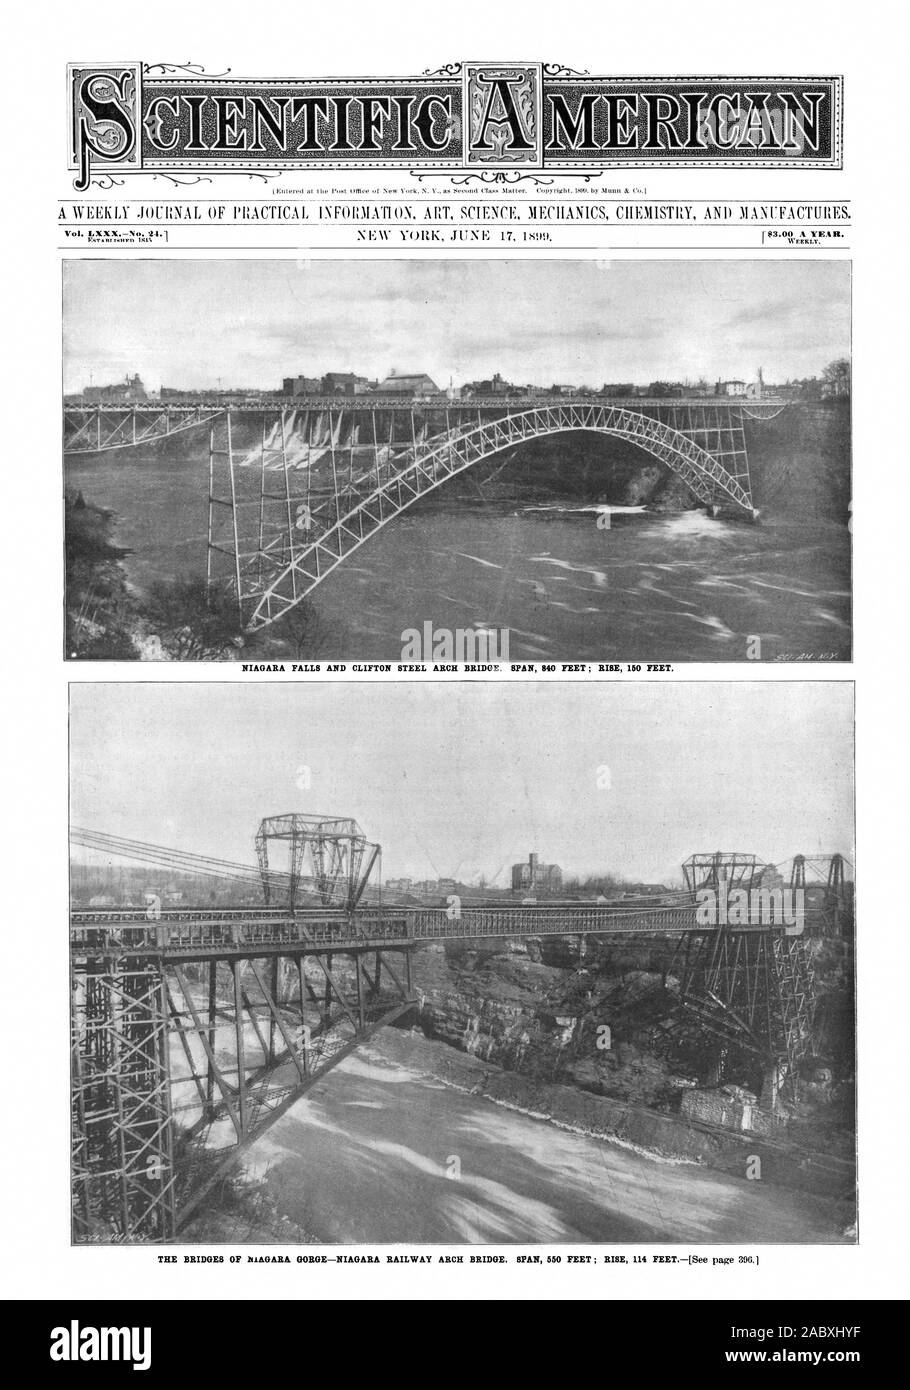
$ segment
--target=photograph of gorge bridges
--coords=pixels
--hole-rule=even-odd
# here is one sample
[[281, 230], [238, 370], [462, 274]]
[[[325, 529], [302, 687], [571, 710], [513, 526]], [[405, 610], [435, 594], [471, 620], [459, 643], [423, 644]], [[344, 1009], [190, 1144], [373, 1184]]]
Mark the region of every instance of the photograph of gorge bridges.
[[70, 260], [64, 263], [63, 441], [66, 529], [66, 654], [69, 659], [222, 660], [433, 660], [432, 633], [466, 633], [466, 659], [704, 661], [851, 660], [850, 263], [844, 260], [444, 261]]
[[378, 1244], [852, 1243], [856, 1238], [853, 800], [853, 687], [851, 682], [499, 683], [215, 683], [71, 684], [70, 948], [72, 1019], [72, 1230], [75, 1243], [162, 1242], [372, 1246]]

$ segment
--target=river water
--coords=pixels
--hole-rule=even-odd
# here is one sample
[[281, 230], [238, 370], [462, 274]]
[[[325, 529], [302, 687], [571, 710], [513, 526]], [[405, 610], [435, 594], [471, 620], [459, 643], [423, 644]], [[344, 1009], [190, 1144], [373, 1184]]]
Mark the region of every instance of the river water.
[[[318, 617], [308, 651], [294, 652], [266, 633], [256, 640], [256, 657], [298, 655], [347, 660], [399, 660], [406, 629], [508, 628], [510, 659], [663, 662], [850, 658], [850, 536], [843, 526], [766, 517], [758, 526], [710, 518], [697, 511], [662, 514], [635, 508], [589, 508], [570, 498], [539, 503], [465, 499], [451, 483], [402, 514], [348, 560], [311, 595]], [[139, 589], [153, 581], [204, 572], [206, 473], [204, 463], [161, 460], [154, 453], [125, 453], [70, 461], [67, 486], [82, 489], [87, 502], [114, 510], [116, 540], [132, 552], [125, 562], [130, 579]], [[248, 530], [256, 508], [245, 509]]]
[[805, 1194], [766, 1183], [741, 1180], [688, 1163], [662, 1161], [610, 1142], [561, 1129], [552, 1124], [442, 1084], [423, 1069], [423, 1052], [412, 1061], [396, 1040], [386, 1046], [381, 1033], [336, 1068], [252, 1146], [244, 1161], [245, 1170], [265, 1180], [279, 1213], [304, 1229], [315, 1243], [570, 1243], [574, 1242], [827, 1243], [841, 1240], [829, 1206]]

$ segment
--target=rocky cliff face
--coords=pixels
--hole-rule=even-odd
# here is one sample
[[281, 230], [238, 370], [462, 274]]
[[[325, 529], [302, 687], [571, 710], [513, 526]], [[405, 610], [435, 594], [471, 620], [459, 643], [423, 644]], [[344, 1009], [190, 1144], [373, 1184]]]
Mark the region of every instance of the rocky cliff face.
[[[618, 439], [581, 432], [540, 438], [478, 465], [448, 485], [468, 495], [525, 500], [573, 496], [589, 504], [647, 505], [657, 510], [678, 511], [699, 505], [680, 479], [639, 448]], [[847, 522], [851, 492], [850, 463], [850, 402], [838, 400], [789, 407], [772, 421], [746, 421], [746, 438], [756, 506], [776, 516]]]
[[506, 499], [523, 501], [556, 498], [578, 498], [586, 503], [625, 506], [650, 505], [677, 511], [697, 504], [678, 478], [641, 450], [618, 439], [578, 431], [533, 440], [480, 463], [449, 485], [466, 495], [481, 496], [491, 500]]
[[[666, 1113], [678, 1113], [682, 1095], [694, 1085], [717, 1085], [719, 1056], [716, 1040], [679, 1017], [674, 941], [611, 942], [592, 938], [558, 938], [448, 942], [419, 950], [414, 961], [414, 982], [421, 998], [419, 1024], [425, 1035], [479, 1059], [539, 1082], [564, 1084], [592, 1094]], [[808, 1141], [821, 1132], [830, 1151], [851, 1149], [853, 1045], [852, 1006], [852, 954], [846, 942], [828, 939], [815, 943], [814, 962], [820, 1002], [817, 1031], [817, 1066], [803, 1079], [799, 1122], [805, 1127]], [[762, 1079], [753, 1059], [727, 1051], [727, 1078], [758, 1091]]]
[[420, 1024], [425, 1034], [493, 1064], [543, 1080], [556, 1080], [598, 1094], [635, 1101], [664, 1110], [672, 1107], [681, 1082], [669, 1060], [651, 1045], [654, 1033], [669, 1025], [673, 980], [661, 969], [660, 952], [646, 947], [644, 960], [632, 953], [608, 952], [602, 945], [568, 938], [539, 942], [494, 941], [454, 943], [419, 953], [414, 981], [421, 994]]
[[747, 425], [747, 441], [755, 502], [758, 507], [776, 515], [831, 520], [847, 523], [851, 495], [850, 403], [847, 399], [790, 407], [773, 420]]

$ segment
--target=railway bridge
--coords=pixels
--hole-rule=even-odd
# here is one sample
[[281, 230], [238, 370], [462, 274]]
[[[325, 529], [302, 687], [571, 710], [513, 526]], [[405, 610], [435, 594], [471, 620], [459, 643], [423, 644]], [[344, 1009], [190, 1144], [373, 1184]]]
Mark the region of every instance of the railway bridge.
[[142, 404], [64, 402], [63, 416], [64, 453], [69, 458], [135, 449], [205, 428], [208, 432], [206, 574], [209, 584], [228, 581], [236, 597], [240, 627], [251, 632], [270, 625], [293, 609], [356, 551], [422, 497], [483, 460], [544, 436], [579, 431], [611, 436], [635, 445], [677, 475], [700, 504], [755, 520], [744, 422], [770, 420], [788, 406], [778, 399], [558, 397], [542, 394], [476, 398], [469, 402], [440, 398], [362, 397], [303, 397], [296, 401], [266, 399], [170, 401]]
[[[810, 940], [836, 929], [849, 904], [842, 859], [830, 858], [827, 880], [794, 927], [771, 912], [761, 884], [767, 868], [751, 855], [717, 852], [693, 856], [685, 864], [686, 889], [653, 897], [590, 901], [461, 902], [454, 894], [440, 906], [383, 904], [380, 883], [370, 883], [380, 853], [352, 819], [294, 814], [265, 818], [256, 837], [259, 898], [257, 905], [162, 907], [157, 895], [143, 906], [95, 906], [71, 911], [73, 1142], [73, 1215], [75, 1240], [169, 1241], [249, 1145], [378, 1028], [397, 1022], [420, 1004], [411, 979], [413, 954], [422, 944], [444, 940], [569, 936], [629, 942], [646, 938], [675, 942], [672, 971], [679, 983], [679, 1009], [697, 1027], [752, 1054], [779, 1081], [797, 1076], [800, 1061], [811, 1050], [814, 989]], [[76, 843], [173, 870], [180, 852], [77, 830]], [[709, 918], [700, 907], [706, 889], [726, 899], [742, 889], [748, 906], [733, 925]], [[807, 860], [796, 856], [790, 886], [805, 888]]]

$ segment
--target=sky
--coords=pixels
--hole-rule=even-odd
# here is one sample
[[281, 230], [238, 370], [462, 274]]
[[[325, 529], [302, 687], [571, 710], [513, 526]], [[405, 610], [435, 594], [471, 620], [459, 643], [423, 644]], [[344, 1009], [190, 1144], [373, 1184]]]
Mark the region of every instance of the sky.
[[707, 378], [754, 380], [760, 365], [768, 382], [819, 374], [826, 363], [850, 353], [850, 266], [847, 261], [793, 259], [684, 261], [502, 260], [71, 260], [64, 262], [64, 391], [72, 392], [139, 373], [147, 387], [279, 389], [284, 376], [349, 370], [373, 380], [398, 372], [427, 372], [441, 387], [500, 374], [518, 384], [634, 382]]
[[356, 818], [367, 838], [383, 844], [383, 877], [454, 878], [507, 885], [509, 867], [534, 851], [569, 874], [611, 871], [635, 881], [674, 883], [689, 853], [719, 849], [754, 853], [767, 862], [782, 863], [797, 853], [841, 852], [853, 859], [853, 690], [850, 682], [442, 683], [96, 683], [71, 686], [71, 820], [76, 826], [254, 864], [253, 836], [261, 817], [294, 811]]

